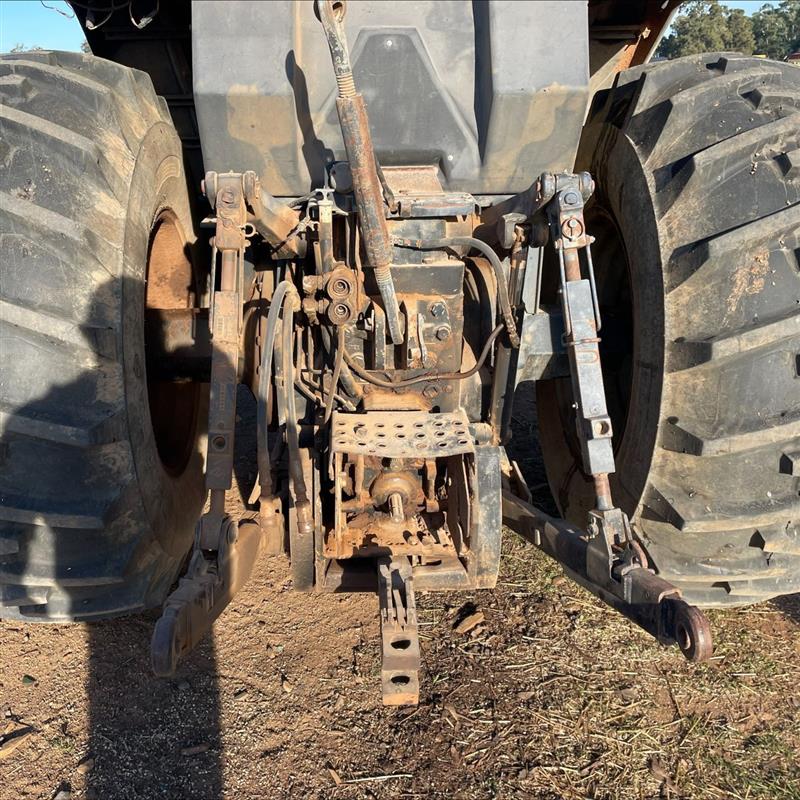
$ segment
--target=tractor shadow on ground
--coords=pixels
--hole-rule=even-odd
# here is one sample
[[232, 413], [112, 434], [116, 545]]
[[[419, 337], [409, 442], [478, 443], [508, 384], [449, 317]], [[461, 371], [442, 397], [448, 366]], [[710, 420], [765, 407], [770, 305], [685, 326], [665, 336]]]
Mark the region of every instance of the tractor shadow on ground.
[[[74, 681], [84, 683], [89, 730], [76, 741], [76, 752], [87, 767], [78, 771], [61, 786], [85, 798], [192, 798], [214, 800], [223, 796], [219, 693], [214, 642], [210, 635], [184, 660], [173, 679], [157, 679], [150, 664], [150, 643], [159, 609], [86, 625], [88, 654], [85, 670], [75, 674]], [[124, 420], [110, 441], [104, 433], [102, 444], [79, 445], [116, 453], [127, 436], [130, 413], [122, 413], [101, 394], [108, 389], [98, 378], [100, 370], [107, 370], [109, 387], [116, 388], [120, 380], [107, 352], [119, 352], [123, 346], [118, 332], [97, 325], [97, 312], [121, 291], [135, 302], [138, 288], [113, 281], [97, 290], [87, 305], [89, 318], [79, 327], [87, 354], [70, 372], [48, 375], [49, 389], [15, 407], [0, 441], [0, 458], [15, 463], [15, 470], [7, 469], [2, 486], [3, 499], [32, 521], [0, 531], [0, 567], [21, 576], [44, 575], [51, 586], [72, 585], [78, 588], [72, 611], [79, 618], [84, 604], [93, 603], [92, 590], [100, 596], [128, 570], [124, 557], [134, 562], [142, 548], [138, 546], [123, 554], [131, 539], [118, 535], [119, 563], [113, 563], [116, 554], [110, 550], [105, 562], [79, 549], [102, 546], [94, 527], [83, 542], [76, 538], [80, 533], [63, 509], [94, 508], [92, 492], [120, 493], [112, 503], [123, 504], [126, 488], [114, 486], [116, 462], [109, 455], [104, 469], [84, 468], [85, 452], [49, 434], [55, 414], [81, 431], [86, 419], [101, 428], [104, 403], [108, 404], [110, 421]], [[27, 605], [35, 608], [45, 600], [33, 586]], [[138, 519], [134, 511], [112, 511], [108, 518]], [[52, 516], [41, 512], [42, 497], [54, 508]], [[49, 461], [63, 466], [49, 471], [42, 466]], [[30, 491], [31, 481], [38, 478], [35, 492]], [[123, 593], [120, 604], [129, 600]]]
[[791, 620], [796, 624], [800, 626], [800, 593], [796, 593], [776, 598], [771, 601], [771, 605], [777, 609], [786, 617]]
[[220, 701], [217, 683], [215, 650], [212, 638], [208, 636], [187, 659], [173, 679], [157, 679], [150, 666], [150, 638], [159, 612], [149, 612], [135, 617], [92, 624], [89, 628], [90, 655], [87, 681], [90, 721], [89, 750], [94, 760], [94, 768], [87, 776], [87, 785], [97, 798], [150, 798], [155, 797], [213, 799], [223, 797], [222, 768], [222, 746], [220, 738]]

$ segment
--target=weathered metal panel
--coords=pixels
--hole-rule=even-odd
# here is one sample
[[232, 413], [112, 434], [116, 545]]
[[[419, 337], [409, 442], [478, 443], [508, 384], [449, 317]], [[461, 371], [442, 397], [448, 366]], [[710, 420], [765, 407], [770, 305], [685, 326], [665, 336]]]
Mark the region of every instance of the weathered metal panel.
[[[541, 171], [571, 169], [588, 96], [587, 2], [551, 2], [547, 0], [407, 0], [401, 3], [350, 0], [344, 24], [352, 46], [355, 80], [367, 103], [374, 146], [380, 161], [388, 165], [435, 164], [440, 168], [445, 189], [483, 194], [521, 192]], [[192, 9], [193, 81], [206, 170], [254, 169], [272, 195], [300, 195], [323, 183], [325, 162], [346, 157], [335, 108], [336, 90], [324, 35], [309, 0], [276, 0], [266, 3], [232, 1], [223, 3], [194, 2]]]

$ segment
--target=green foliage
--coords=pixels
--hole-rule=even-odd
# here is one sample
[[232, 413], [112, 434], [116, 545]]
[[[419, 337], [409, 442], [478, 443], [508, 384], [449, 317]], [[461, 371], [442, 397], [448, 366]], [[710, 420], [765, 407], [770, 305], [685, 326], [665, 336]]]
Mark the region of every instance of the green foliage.
[[718, 0], [693, 0], [684, 6], [681, 14], [676, 17], [670, 34], [662, 39], [656, 54], [661, 57], [672, 58], [698, 53], [717, 51], [733, 51], [749, 54], [762, 54], [774, 59], [783, 59], [792, 52], [800, 50], [800, 0], [782, 0], [777, 4], [766, 4], [749, 18], [741, 9], [730, 9]]
[[791, 53], [800, 50], [800, 0], [782, 0], [777, 7], [771, 5], [766, 5], [753, 14], [752, 23], [756, 44], [756, 53], [765, 54], [771, 58], [782, 59]]

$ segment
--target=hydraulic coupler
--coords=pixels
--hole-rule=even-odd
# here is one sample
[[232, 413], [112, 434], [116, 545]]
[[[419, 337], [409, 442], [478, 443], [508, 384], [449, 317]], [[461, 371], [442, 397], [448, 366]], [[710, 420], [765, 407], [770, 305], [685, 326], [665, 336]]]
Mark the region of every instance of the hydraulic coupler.
[[399, 306], [391, 272], [393, 250], [385, 215], [384, 202], [363, 96], [356, 90], [343, 23], [345, 8], [343, 3], [334, 4], [329, 0], [317, 0], [316, 9], [326, 35], [332, 59], [338, 92], [336, 103], [343, 138], [352, 176], [353, 188], [368, 266], [373, 267], [375, 279], [385, 308], [387, 324], [392, 343], [399, 346], [403, 341]]

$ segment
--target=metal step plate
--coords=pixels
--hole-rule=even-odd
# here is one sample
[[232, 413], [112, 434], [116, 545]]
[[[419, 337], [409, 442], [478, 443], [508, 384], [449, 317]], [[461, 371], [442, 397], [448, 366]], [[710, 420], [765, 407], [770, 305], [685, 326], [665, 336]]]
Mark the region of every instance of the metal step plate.
[[475, 446], [469, 428], [469, 422], [464, 410], [454, 412], [434, 413], [422, 411], [374, 411], [363, 413], [334, 412], [333, 416], [332, 433], [332, 448], [335, 452], [393, 458], [421, 458], [428, 459], [474, 452]]

